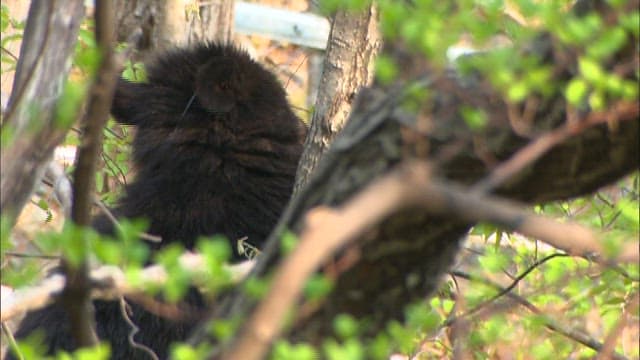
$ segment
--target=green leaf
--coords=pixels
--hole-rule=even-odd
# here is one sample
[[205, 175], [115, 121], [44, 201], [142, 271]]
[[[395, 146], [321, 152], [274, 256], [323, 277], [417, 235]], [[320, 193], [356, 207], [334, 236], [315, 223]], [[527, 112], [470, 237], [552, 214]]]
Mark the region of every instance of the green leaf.
[[518, 103], [522, 101], [528, 96], [530, 91], [529, 87], [527, 83], [523, 81], [518, 81], [509, 87], [507, 92], [507, 96], [510, 102]]
[[554, 358], [557, 354], [554, 348], [552, 343], [547, 339], [540, 343], [534, 344], [529, 353], [536, 359], [549, 359]]
[[162, 289], [166, 299], [171, 302], [176, 302], [182, 298], [186, 293], [190, 284], [190, 275], [188, 271], [181, 266], [179, 259], [184, 251], [182, 244], [170, 243], [155, 254], [155, 260], [157, 262], [165, 267], [168, 276], [165, 285]]
[[369, 356], [373, 359], [380, 360], [388, 360], [392, 351], [392, 347], [391, 342], [389, 338], [386, 334], [382, 333], [378, 333], [375, 338], [367, 347], [367, 352]]
[[176, 344], [171, 347], [171, 359], [178, 360], [198, 360], [206, 358], [210, 351], [211, 350], [209, 345], [205, 343], [200, 343], [196, 347], [186, 344]]
[[328, 295], [333, 288], [333, 282], [329, 278], [325, 276], [320, 274], [316, 274], [309, 279], [306, 284], [304, 290], [304, 294], [311, 300], [318, 300], [323, 298]]
[[565, 96], [570, 104], [576, 107], [579, 107], [583, 101], [586, 95], [588, 90], [588, 86], [585, 80], [581, 78], [573, 78], [569, 83], [566, 88], [565, 92]]
[[320, 358], [317, 352], [311, 345], [303, 343], [301, 344], [291, 344], [285, 340], [278, 340], [274, 345], [270, 360], [315, 360]]
[[388, 84], [392, 82], [397, 77], [398, 71], [397, 67], [395, 63], [391, 58], [387, 56], [381, 55], [376, 60], [376, 78], [383, 84]]
[[637, 25], [640, 24], [640, 11], [637, 9], [629, 13], [619, 14], [619, 19], [618, 17], [620, 23], [627, 31], [631, 32], [636, 39], [640, 36], [640, 27]]
[[508, 265], [509, 261], [506, 255], [499, 250], [496, 250], [492, 248], [486, 248], [486, 252], [478, 258], [478, 260], [484, 270], [493, 273], [501, 271]]
[[[3, 35], [1, 42], [2, 46], [5, 47], [11, 42], [17, 41], [21, 40], [23, 36], [21, 35], [23, 34], [19, 33], [17, 34], [13, 34], [5, 36]], [[3, 73], [4, 72], [7, 70], [3, 69]]]
[[107, 264], [120, 264], [123, 257], [122, 245], [114, 241], [103, 240], [101, 241], [97, 241], [94, 245], [94, 252], [97, 257], [102, 263]]
[[330, 15], [334, 13], [341, 8], [342, 2], [339, 0], [324, 0], [320, 2], [319, 3], [320, 7], [319, 9], [322, 14], [326, 15]]
[[237, 318], [235, 319], [218, 319], [213, 322], [210, 327], [209, 330], [212, 335], [221, 342], [223, 342], [231, 338], [236, 332], [240, 323]]
[[627, 220], [627, 223], [630, 228], [628, 230], [636, 232], [640, 231], [640, 214], [638, 205], [639, 205], [637, 201], [633, 201], [628, 199], [621, 199], [616, 203], [616, 207], [620, 212], [622, 217]]
[[485, 127], [488, 120], [485, 112], [481, 109], [475, 109], [467, 106], [463, 106], [460, 111], [463, 118], [468, 127], [472, 130], [479, 130]]
[[333, 340], [329, 340], [325, 341], [323, 345], [323, 349], [327, 359], [332, 360], [343, 360], [347, 359], [352, 360], [359, 360], [365, 358], [365, 353], [363, 345], [355, 339], [346, 340], [343, 344], [339, 344]]
[[249, 296], [254, 299], [259, 300], [263, 299], [267, 293], [269, 289], [269, 282], [264, 279], [259, 279], [255, 277], [249, 277], [243, 284], [244, 288], [244, 292]]
[[[41, 271], [42, 263], [35, 259], [25, 259], [19, 267], [7, 267], [2, 269], [2, 284], [17, 288], [32, 284], [37, 279], [41, 277]], [[4, 247], [2, 252], [6, 251]]]
[[626, 33], [622, 28], [616, 27], [605, 31], [598, 39], [587, 47], [586, 51], [587, 55], [595, 59], [604, 59], [610, 57], [623, 47], [627, 42], [627, 37]]
[[411, 353], [415, 347], [414, 340], [414, 331], [403, 326], [398, 322], [394, 320], [387, 324], [387, 332], [392, 340], [396, 348], [402, 353]]
[[220, 236], [215, 236], [211, 238], [203, 238], [198, 240], [195, 248], [209, 260], [211, 266], [219, 266], [227, 262], [231, 258], [232, 250], [228, 240], [224, 237]]
[[440, 324], [442, 319], [439, 314], [434, 311], [424, 303], [419, 303], [415, 304], [412, 304], [406, 307], [405, 311], [406, 315], [406, 321], [407, 325], [420, 332], [427, 331], [427, 332], [436, 329]]
[[0, 217], [0, 250], [1, 248], [0, 255], [1, 263], [4, 263], [5, 259], [5, 251], [9, 251], [14, 248], [14, 244], [12, 243], [10, 238], [12, 226], [11, 227], [11, 222], [6, 215], [2, 214]]
[[348, 339], [354, 337], [358, 334], [359, 325], [356, 319], [349, 315], [345, 314], [340, 314], [333, 320], [333, 324], [334, 330], [338, 336], [342, 339]]
[[638, 98], [638, 83], [634, 81], [628, 80], [624, 80], [622, 86], [622, 97], [627, 100], [637, 100]]
[[3, 34], [8, 27], [10, 23], [9, 11], [8, 7], [4, 4], [1, 5], [0, 18], [0, 30]]
[[68, 129], [75, 121], [87, 91], [87, 87], [85, 83], [80, 83], [68, 80], [65, 83], [62, 94], [56, 107], [56, 125], [62, 129]]
[[[109, 345], [105, 343], [101, 343], [101, 344], [95, 347], [87, 348], [82, 348], [74, 352], [72, 356], [67, 358], [77, 360], [108, 360], [110, 357], [110, 353], [111, 353]], [[68, 356], [70, 355], [66, 355], [58, 354], [56, 358], [60, 359], [60, 356]], [[61, 358], [66, 359], [66, 357]]]
[[588, 101], [590, 106], [593, 110], [598, 111], [604, 110], [606, 106], [606, 102], [605, 97], [603, 93], [599, 91], [593, 91], [589, 96]]
[[584, 57], [580, 57], [578, 60], [579, 69], [581, 73], [587, 81], [594, 85], [603, 84], [605, 79], [605, 73], [598, 62], [590, 58]]
[[298, 237], [292, 232], [287, 230], [282, 233], [281, 238], [281, 248], [284, 254], [290, 254], [296, 246], [298, 242]]

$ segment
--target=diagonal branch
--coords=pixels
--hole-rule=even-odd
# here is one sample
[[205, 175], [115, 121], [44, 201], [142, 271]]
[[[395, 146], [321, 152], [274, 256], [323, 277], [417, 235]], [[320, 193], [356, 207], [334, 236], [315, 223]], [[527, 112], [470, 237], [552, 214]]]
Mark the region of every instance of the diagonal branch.
[[440, 216], [449, 216], [472, 222], [486, 221], [543, 241], [572, 254], [594, 256], [602, 261], [609, 260], [635, 262], [639, 261], [638, 244], [634, 242], [615, 259], [609, 259], [604, 255], [598, 238], [592, 231], [577, 224], [563, 223], [532, 213], [511, 202], [469, 191], [459, 186], [441, 182], [431, 177], [429, 167], [422, 162], [409, 162], [368, 186], [344, 205], [336, 208], [318, 207], [309, 212], [306, 217], [306, 225], [300, 236], [300, 242], [294, 251], [283, 262], [276, 271], [270, 291], [245, 325], [239, 339], [228, 353], [224, 354], [223, 359], [261, 359], [280, 332], [288, 312], [295, 304], [307, 279], [340, 248], [344, 247], [376, 224], [393, 214], [407, 208], [422, 207], [432, 214]]

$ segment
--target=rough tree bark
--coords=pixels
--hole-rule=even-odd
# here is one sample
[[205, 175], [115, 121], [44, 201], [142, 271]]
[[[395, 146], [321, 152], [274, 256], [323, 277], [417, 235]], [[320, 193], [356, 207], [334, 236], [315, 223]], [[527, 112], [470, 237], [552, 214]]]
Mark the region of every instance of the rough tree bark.
[[234, 2], [230, 0], [209, 1], [200, 6], [198, 1], [192, 1], [190, 6], [187, 2], [180, 0], [129, 0], [125, 1], [116, 1], [117, 39], [121, 42], [127, 42], [131, 35], [139, 31], [140, 35], [136, 48], [140, 53], [140, 58], [144, 58], [146, 53], [155, 49], [165, 49], [177, 45], [183, 45], [208, 40], [230, 41], [233, 30], [233, 16]]
[[190, 14], [187, 23], [187, 42], [190, 44], [206, 41], [214, 40], [224, 42], [228, 42], [232, 39], [234, 24], [234, 1], [230, 0], [219, 0], [207, 2], [204, 6], [200, 6], [198, 11]]
[[56, 103], [63, 90], [63, 85], [70, 67], [69, 58], [75, 46], [80, 24], [84, 16], [85, 8], [82, 0], [62, 0], [58, 1], [32, 1], [21, 47], [21, 55], [17, 68], [6, 117], [2, 125], [2, 132], [12, 133], [11, 142], [3, 144], [0, 162], [2, 169], [0, 176], [0, 212], [10, 219], [15, 219], [30, 196], [35, 186], [39, 182], [56, 146], [62, 141], [70, 124], [56, 123]]
[[[524, 137], [512, 127], [513, 109], [487, 81], [476, 77], [461, 78], [451, 73], [428, 73], [422, 55], [413, 53], [397, 43], [388, 45], [386, 51], [399, 65], [404, 80], [426, 84], [434, 95], [414, 113], [404, 110], [405, 99], [397, 87], [389, 88], [377, 85], [361, 92], [348, 122], [320, 163], [307, 185], [290, 204], [278, 228], [271, 237], [254, 273], [256, 277], [268, 276], [282, 257], [279, 233], [286, 228], [299, 235], [305, 225], [305, 214], [321, 205], [332, 207], [342, 205], [367, 184], [408, 161], [428, 161], [436, 177], [467, 186], [476, 184], [492, 172], [495, 165], [508, 159], [537, 138]], [[290, 340], [320, 344], [323, 338], [333, 335], [332, 322], [336, 315], [344, 313], [369, 320], [366, 336], [377, 334], [390, 319], [401, 319], [406, 305], [433, 292], [441, 276], [450, 266], [458, 250], [460, 240], [474, 224], [453, 218], [435, 216], [421, 208], [414, 207], [401, 210], [370, 229], [366, 234], [338, 252], [322, 270], [336, 282], [331, 292], [321, 304], [294, 318], [284, 336]], [[532, 132], [541, 134], [567, 127], [569, 136], [521, 171], [501, 182], [491, 191], [502, 196], [526, 203], [540, 203], [587, 194], [639, 168], [640, 138], [639, 104], [623, 102], [605, 112], [582, 114], [574, 124], [566, 120], [575, 115], [559, 93], [540, 101], [533, 117]], [[576, 66], [574, 58], [543, 36], [525, 47], [552, 65], [555, 59], [574, 59], [562, 64], [554, 64], [558, 79], [569, 79]], [[250, 313], [256, 302], [240, 291], [224, 295], [212, 317], [231, 318]], [[463, 106], [482, 110], [490, 121], [481, 131], [471, 131], [460, 114]], [[615, 64], [634, 64], [638, 60], [634, 47], [630, 46], [617, 54]], [[192, 342], [201, 341], [207, 336], [200, 332], [193, 336]]]
[[116, 15], [116, 39], [120, 42], [126, 42], [132, 33], [139, 33], [138, 42], [134, 44], [136, 51], [143, 53], [153, 48], [155, 35], [157, 24], [156, 16], [161, 10], [158, 1], [150, 0], [118, 0], [114, 4]]
[[373, 78], [373, 63], [381, 44], [377, 28], [377, 14], [375, 6], [371, 5], [367, 10], [359, 14], [355, 14], [345, 11], [340, 11], [334, 16], [323, 67], [323, 71], [316, 103], [308, 134], [296, 178], [295, 192], [299, 191], [308, 180], [309, 176], [335, 136], [342, 128], [351, 110], [353, 100], [359, 89], [369, 84]]

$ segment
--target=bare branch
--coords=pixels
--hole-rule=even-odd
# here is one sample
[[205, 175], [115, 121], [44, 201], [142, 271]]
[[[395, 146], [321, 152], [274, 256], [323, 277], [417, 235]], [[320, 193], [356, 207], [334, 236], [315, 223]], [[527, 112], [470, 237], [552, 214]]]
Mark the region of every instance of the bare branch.
[[[537, 261], [529, 267], [514, 279], [510, 285], [500, 290], [497, 294], [475, 306], [475, 307], [461, 315], [447, 319], [442, 325], [444, 327], [449, 326], [454, 323], [461, 320], [461, 318], [470, 316], [477, 312], [489, 304], [495, 302], [499, 298], [509, 293], [517, 286], [519, 282], [523, 279], [532, 271], [537, 268], [541, 265], [550, 260], [557, 257], [564, 257], [569, 255], [558, 253], [554, 253], [543, 258]], [[454, 272], [450, 274], [455, 276]]]

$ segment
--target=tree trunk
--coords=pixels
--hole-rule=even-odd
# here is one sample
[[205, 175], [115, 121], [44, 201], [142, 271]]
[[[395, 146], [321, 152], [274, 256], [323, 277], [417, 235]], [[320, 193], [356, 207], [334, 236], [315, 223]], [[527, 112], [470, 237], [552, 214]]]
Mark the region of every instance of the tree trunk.
[[119, 42], [127, 42], [132, 34], [139, 33], [140, 37], [134, 47], [143, 55], [135, 58], [143, 58], [146, 53], [155, 49], [166, 49], [178, 45], [183, 45], [212, 40], [221, 41], [230, 41], [233, 31], [234, 15], [234, 2], [230, 0], [207, 1], [203, 6], [194, 7], [199, 2], [192, 2], [193, 7], [180, 0], [127, 0], [116, 2], [117, 38]]
[[154, 0], [120, 0], [115, 1], [116, 21], [116, 38], [118, 42], [127, 42], [131, 35], [137, 33], [140, 35], [133, 46], [137, 52], [144, 53], [152, 49], [153, 45], [156, 41], [154, 39], [158, 21], [156, 17], [162, 10], [158, 1]]
[[205, 6], [200, 6], [198, 12], [190, 14], [188, 18], [188, 43], [191, 44], [208, 41], [230, 42], [232, 39], [234, 24], [234, 1], [228, 0], [209, 1]]
[[308, 180], [309, 176], [335, 136], [342, 128], [351, 110], [352, 102], [359, 89], [369, 84], [373, 78], [373, 66], [375, 57], [381, 44], [377, 28], [377, 15], [375, 6], [371, 5], [367, 10], [359, 14], [340, 10], [334, 17], [327, 49], [315, 107], [308, 134], [296, 178], [295, 192], [299, 191]]
[[70, 58], [76, 43], [79, 27], [85, 12], [83, 0], [65, 0], [63, 1], [32, 1], [22, 43], [21, 50], [6, 118], [2, 125], [2, 132], [11, 134], [10, 143], [4, 143], [1, 156], [2, 171], [0, 175], [0, 212], [13, 221], [31, 195], [36, 185], [40, 180], [56, 146], [62, 141], [71, 123], [57, 118], [56, 111], [57, 102], [62, 92], [70, 66]]

